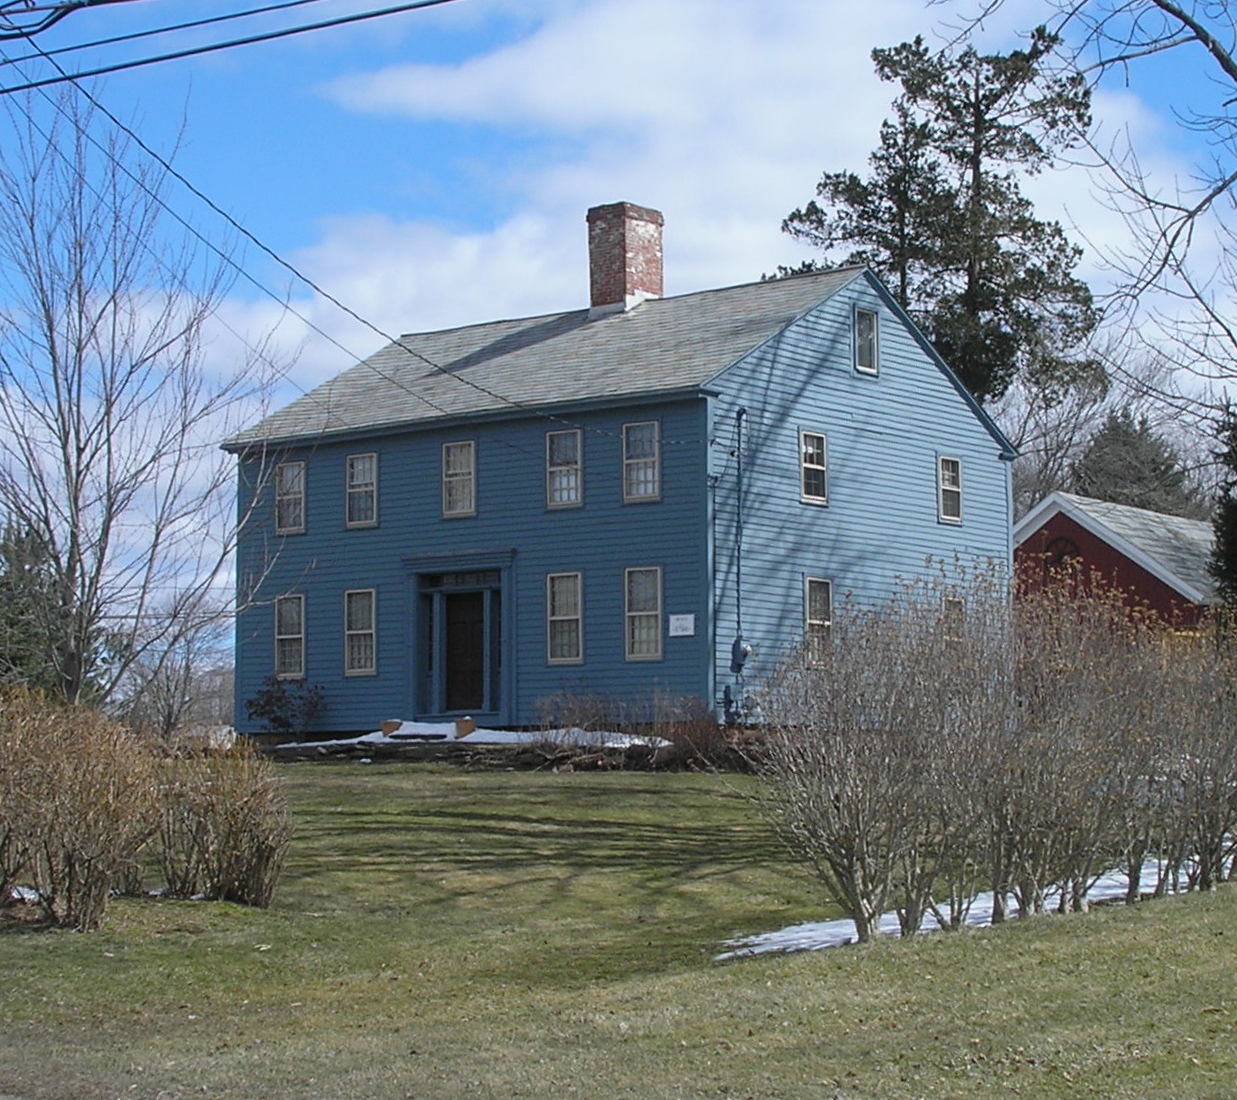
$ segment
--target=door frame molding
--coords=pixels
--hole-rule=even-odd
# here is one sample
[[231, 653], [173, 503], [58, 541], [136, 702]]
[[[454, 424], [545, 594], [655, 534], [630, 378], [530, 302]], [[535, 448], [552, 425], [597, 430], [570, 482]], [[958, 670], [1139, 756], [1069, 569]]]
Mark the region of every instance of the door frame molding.
[[483, 720], [501, 723], [510, 722], [516, 688], [515, 649], [514, 645], [516, 614], [513, 575], [516, 549], [510, 547], [487, 550], [470, 550], [407, 556], [401, 560], [409, 579], [407, 601], [411, 660], [408, 678], [409, 709], [416, 721], [450, 720], [458, 714], [435, 708], [446, 704], [425, 683], [428, 659], [425, 616], [422, 597], [436, 591], [441, 593], [452, 590], [425, 586], [426, 578], [452, 574], [495, 572], [499, 573], [497, 585], [479, 585], [474, 589], [465, 587], [460, 590], [498, 590], [500, 603], [499, 660], [501, 665], [497, 679], [497, 706], [470, 715]]

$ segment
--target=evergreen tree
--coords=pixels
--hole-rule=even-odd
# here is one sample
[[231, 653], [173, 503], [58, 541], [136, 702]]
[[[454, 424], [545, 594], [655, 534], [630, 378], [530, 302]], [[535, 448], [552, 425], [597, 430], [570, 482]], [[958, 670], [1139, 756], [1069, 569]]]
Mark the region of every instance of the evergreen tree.
[[1209, 572], [1216, 579], [1219, 596], [1229, 608], [1237, 607], [1237, 406], [1226, 402], [1216, 428], [1216, 435], [1222, 447], [1214, 454], [1224, 471], [1213, 516], [1215, 538]]
[[817, 188], [817, 199], [792, 212], [782, 224], [787, 233], [824, 249], [850, 248], [845, 261], [868, 263], [881, 274], [970, 391], [981, 401], [999, 397], [1020, 374], [1048, 392], [1103, 372], [1079, 351], [1099, 320], [1088, 287], [1072, 274], [1081, 255], [1057, 222], [1040, 220], [1018, 186], [1017, 173], [1034, 174], [1049, 165], [1056, 150], [1089, 123], [1089, 93], [1081, 77], [1048, 78], [1044, 64], [1058, 40], [1040, 27], [1024, 50], [986, 56], [969, 47], [957, 54], [931, 54], [921, 39], [872, 52], [878, 75], [903, 87], [892, 120], [885, 123], [866, 181], [850, 173], [826, 173]]
[[1071, 470], [1070, 491], [1093, 498], [1189, 518], [1203, 518], [1207, 512], [1206, 506], [1193, 491], [1187, 471], [1173, 445], [1151, 427], [1145, 416], [1136, 418], [1129, 409], [1109, 413], [1105, 422], [1094, 434]]
[[53, 640], [54, 632], [49, 626], [48, 616], [55, 613], [55, 580], [46, 549], [34, 535], [9, 527], [0, 537], [0, 682], [15, 683], [54, 694], [60, 690], [60, 679]]

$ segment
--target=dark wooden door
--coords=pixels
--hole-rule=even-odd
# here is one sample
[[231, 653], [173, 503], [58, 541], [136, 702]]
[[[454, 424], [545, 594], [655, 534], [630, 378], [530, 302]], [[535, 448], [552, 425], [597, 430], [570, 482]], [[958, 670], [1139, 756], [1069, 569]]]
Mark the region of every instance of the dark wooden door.
[[485, 652], [485, 592], [446, 593], [444, 610], [445, 644], [445, 707], [447, 711], [462, 711], [481, 710], [484, 702]]

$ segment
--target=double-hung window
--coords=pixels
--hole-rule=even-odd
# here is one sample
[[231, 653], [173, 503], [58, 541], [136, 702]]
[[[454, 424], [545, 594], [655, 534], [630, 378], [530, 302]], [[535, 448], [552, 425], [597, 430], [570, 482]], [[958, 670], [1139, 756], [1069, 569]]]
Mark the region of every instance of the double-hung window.
[[659, 423], [655, 421], [624, 424], [623, 429], [623, 498], [625, 502], [635, 502], [656, 500], [660, 498], [660, 440]]
[[546, 432], [546, 486], [547, 506], [551, 508], [578, 506], [582, 500], [581, 472], [582, 468], [582, 432], [578, 429]]
[[472, 440], [444, 444], [442, 451], [442, 510], [444, 516], [470, 516], [476, 513], [475, 484], [475, 444]]
[[939, 456], [938, 461], [938, 519], [943, 522], [958, 523], [962, 522], [962, 483], [961, 460], [954, 457]]
[[304, 597], [300, 595], [286, 595], [275, 599], [275, 670], [277, 678], [299, 678], [304, 676], [305, 640]]
[[371, 526], [377, 523], [377, 455], [373, 453], [348, 456], [346, 471], [346, 525], [350, 527]]
[[857, 372], [873, 374], [879, 373], [879, 335], [878, 314], [872, 310], [857, 308], [854, 313], [854, 364]]
[[375, 614], [375, 590], [353, 590], [345, 592], [345, 675], [365, 675], [376, 673]]
[[275, 524], [277, 534], [302, 533], [305, 529], [305, 462], [288, 462], [277, 464], [274, 474]]
[[825, 434], [807, 431], [800, 431], [801, 481], [801, 499], [807, 502], [827, 504], [828, 496], [827, 469], [827, 440]]
[[805, 582], [805, 642], [808, 660], [814, 664], [822, 660], [829, 640], [832, 618], [832, 584], [830, 580], [811, 577], [806, 577]]
[[962, 637], [965, 626], [966, 616], [966, 603], [963, 597], [946, 595], [942, 600], [942, 623], [947, 640], [957, 641]]
[[662, 586], [661, 569], [656, 567], [626, 569], [625, 574], [625, 655], [627, 660], [656, 660], [662, 657], [662, 635], [661, 622]]
[[578, 572], [547, 575], [547, 651], [549, 664], [578, 663], [582, 661], [582, 574]]

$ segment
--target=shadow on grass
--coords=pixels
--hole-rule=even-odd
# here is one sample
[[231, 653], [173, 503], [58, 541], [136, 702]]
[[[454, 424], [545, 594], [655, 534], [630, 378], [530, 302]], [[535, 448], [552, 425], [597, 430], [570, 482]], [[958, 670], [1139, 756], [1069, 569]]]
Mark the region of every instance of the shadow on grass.
[[581, 897], [611, 894], [629, 906], [659, 908], [688, 892], [697, 917], [713, 907], [714, 892], [701, 888], [709, 881], [787, 865], [786, 853], [747, 799], [719, 785], [711, 790], [698, 784], [646, 783], [633, 774], [629, 779], [555, 784], [507, 779], [462, 784], [447, 777], [439, 786], [422, 778], [405, 791], [384, 782], [356, 790], [333, 805], [298, 814], [298, 831], [283, 878], [288, 892], [364, 889], [363, 905], [406, 904], [414, 892], [418, 903], [450, 904], [481, 896], [500, 906], [510, 897], [526, 903], [534, 890], [550, 901], [578, 891]]
[[0, 935], [42, 934], [56, 927], [55, 922], [51, 920], [41, 906], [32, 902], [14, 900], [0, 906]]

